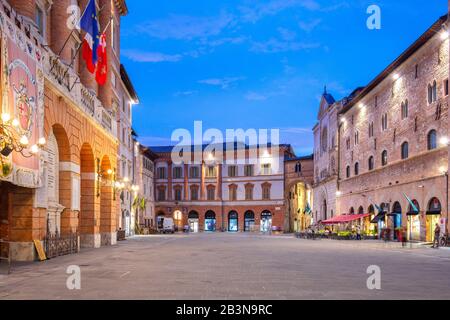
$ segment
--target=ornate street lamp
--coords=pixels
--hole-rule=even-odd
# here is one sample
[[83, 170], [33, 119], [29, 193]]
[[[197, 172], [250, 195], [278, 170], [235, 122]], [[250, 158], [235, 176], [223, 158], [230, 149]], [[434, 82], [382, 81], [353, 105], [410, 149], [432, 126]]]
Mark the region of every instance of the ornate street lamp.
[[24, 158], [30, 158], [34, 156], [42, 150], [46, 143], [45, 138], [40, 138], [37, 144], [30, 146], [29, 138], [26, 132], [20, 128], [19, 120], [13, 118], [7, 113], [2, 113], [0, 119], [0, 154], [4, 157], [8, 157], [14, 152], [20, 153]]

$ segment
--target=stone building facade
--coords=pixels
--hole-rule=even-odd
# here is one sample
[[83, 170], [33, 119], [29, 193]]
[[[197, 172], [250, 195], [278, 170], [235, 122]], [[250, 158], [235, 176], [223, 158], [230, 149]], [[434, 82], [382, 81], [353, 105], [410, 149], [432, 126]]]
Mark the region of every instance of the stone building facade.
[[[80, 248], [115, 244], [117, 239], [117, 209], [116, 191], [113, 172], [118, 168], [117, 160], [118, 148], [116, 112], [119, 104], [120, 68], [119, 54], [120, 20], [127, 12], [125, 1], [98, 1], [103, 8], [99, 15], [101, 28], [107, 25], [112, 15], [113, 27], [107, 30], [108, 56], [108, 80], [104, 86], [98, 86], [92, 74], [88, 72], [83, 61], [74, 53], [84, 35], [76, 30], [72, 32], [67, 26], [69, 5], [79, 5], [84, 9], [88, 0], [77, 1], [67, 0], [54, 1], [38, 0], [0, 0], [0, 26], [2, 42], [1, 54], [2, 74], [2, 113], [8, 112], [19, 117], [21, 122], [34, 124], [26, 129], [31, 145], [39, 139], [46, 138], [46, 147], [34, 157], [28, 160], [15, 153], [7, 157], [2, 156], [2, 173], [0, 177], [0, 238], [9, 244], [13, 260], [26, 261], [35, 260], [36, 254], [33, 241], [41, 241], [50, 236], [62, 237], [70, 235], [78, 235]], [[7, 95], [18, 88], [12, 84], [19, 80], [26, 84], [28, 92], [27, 100], [30, 106], [35, 102], [37, 107], [28, 109], [24, 117], [23, 108], [28, 105], [17, 104], [17, 95]], [[17, 79], [5, 73], [5, 69], [18, 67], [27, 73], [17, 72]], [[27, 82], [26, 77], [34, 80]]]
[[132, 221], [132, 216], [134, 197], [133, 192], [130, 187], [135, 183], [135, 161], [139, 155], [135, 150], [135, 141], [133, 137], [132, 122], [132, 107], [139, 102], [139, 99], [124, 65], [120, 65], [120, 84], [118, 92], [120, 105], [115, 105], [115, 109], [117, 122], [117, 130], [119, 143], [118, 154], [118, 163], [116, 175], [116, 180], [120, 183], [124, 183], [125, 187], [121, 191], [119, 196], [120, 206], [118, 206], [117, 218], [119, 229], [125, 230], [127, 236], [132, 235], [134, 232]]
[[287, 145], [267, 148], [251, 147], [241, 144], [235, 144], [232, 152], [235, 157], [231, 165], [226, 161], [227, 157], [225, 153], [220, 157], [207, 152], [204, 147], [197, 152], [193, 146], [189, 157], [202, 159], [197, 162], [178, 164], [173, 163], [172, 155], [173, 147], [155, 147], [149, 148], [159, 156], [155, 162], [155, 175], [156, 215], [174, 218], [179, 230], [188, 225], [193, 232], [209, 231], [250, 232], [255, 231], [270, 232], [274, 230], [282, 231], [286, 230], [285, 189], [285, 173], [284, 161], [286, 157], [293, 158], [292, 148]]
[[312, 210], [314, 202], [313, 200], [314, 166], [314, 156], [307, 156], [303, 157], [296, 157], [285, 159], [285, 192], [286, 206], [285, 231], [292, 232], [301, 232], [305, 230], [314, 223], [314, 214]]
[[[448, 216], [448, 110], [449, 46], [448, 33], [445, 28], [447, 15], [440, 19], [353, 99], [344, 105], [339, 115], [339, 175], [336, 211], [339, 215], [346, 214], [371, 214], [363, 223], [365, 229], [389, 229], [392, 237], [399, 228], [407, 228], [409, 240], [431, 241], [436, 223], [446, 226], [445, 220]], [[415, 211], [408, 198], [412, 201], [419, 210]], [[377, 206], [381, 207], [382, 213], [377, 210]]]
[[137, 145], [135, 165], [136, 163], [136, 186], [138, 186], [135, 197], [134, 205], [136, 213], [137, 224], [142, 228], [146, 228], [152, 230], [156, 229], [155, 202], [155, 197], [154, 186], [155, 182], [154, 178], [155, 174], [155, 161], [158, 156], [148, 148], [138, 145]]

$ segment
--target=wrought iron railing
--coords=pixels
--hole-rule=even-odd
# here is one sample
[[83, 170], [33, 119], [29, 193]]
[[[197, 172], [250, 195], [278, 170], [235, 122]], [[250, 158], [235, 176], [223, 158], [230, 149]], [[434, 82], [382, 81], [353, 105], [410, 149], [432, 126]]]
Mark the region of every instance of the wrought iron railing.
[[75, 254], [79, 252], [79, 238], [78, 234], [74, 233], [67, 235], [61, 237], [58, 232], [55, 234], [48, 234], [44, 240], [44, 246], [47, 258], [50, 259], [66, 255]]

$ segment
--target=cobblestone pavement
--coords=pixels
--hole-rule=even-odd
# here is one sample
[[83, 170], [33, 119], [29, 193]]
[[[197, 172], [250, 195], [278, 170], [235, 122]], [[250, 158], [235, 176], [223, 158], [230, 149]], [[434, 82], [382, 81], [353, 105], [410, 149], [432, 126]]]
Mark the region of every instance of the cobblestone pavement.
[[[0, 299], [450, 299], [450, 250], [436, 250], [425, 248], [403, 249], [397, 244], [386, 244], [379, 242], [343, 242], [324, 240], [316, 241], [295, 239], [291, 236], [270, 236], [239, 234], [201, 234], [137, 237], [121, 243], [117, 246], [85, 251], [77, 255], [67, 256], [41, 263], [15, 265], [11, 276], [0, 275]], [[367, 289], [367, 268], [372, 265], [380, 266], [382, 274], [382, 290], [372, 291]], [[67, 277], [66, 270], [69, 265], [81, 266], [81, 290], [69, 291], [66, 286]], [[4, 263], [0, 268], [0, 273], [5, 273]]]

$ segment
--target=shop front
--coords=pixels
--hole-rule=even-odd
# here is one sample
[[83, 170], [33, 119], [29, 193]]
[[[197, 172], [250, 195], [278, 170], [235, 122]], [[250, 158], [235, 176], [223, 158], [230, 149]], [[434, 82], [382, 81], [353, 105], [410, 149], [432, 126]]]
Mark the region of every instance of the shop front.
[[228, 231], [231, 232], [238, 232], [239, 230], [239, 223], [238, 214], [236, 211], [232, 211], [229, 213], [228, 220]]
[[244, 231], [247, 232], [253, 232], [255, 228], [255, 215], [253, 211], [247, 211], [245, 214], [245, 222]]
[[199, 231], [199, 214], [195, 211], [191, 211], [188, 216], [188, 219], [189, 231], [193, 233], [198, 233]]
[[216, 230], [216, 216], [215, 212], [211, 211], [207, 211], [205, 215], [205, 231], [208, 232], [215, 232]]
[[407, 213], [408, 225], [408, 240], [411, 241], [421, 241], [421, 221], [420, 206], [417, 200], [412, 200], [413, 203], [415, 207], [415, 209], [410, 205]]
[[270, 211], [264, 211], [261, 215], [261, 232], [264, 233], [268, 233], [272, 231], [272, 215]]
[[436, 228], [436, 225], [440, 225], [442, 210], [441, 202], [436, 198], [434, 198], [430, 200], [427, 212], [426, 213], [426, 241], [429, 242], [433, 242], [434, 240], [434, 232]]

